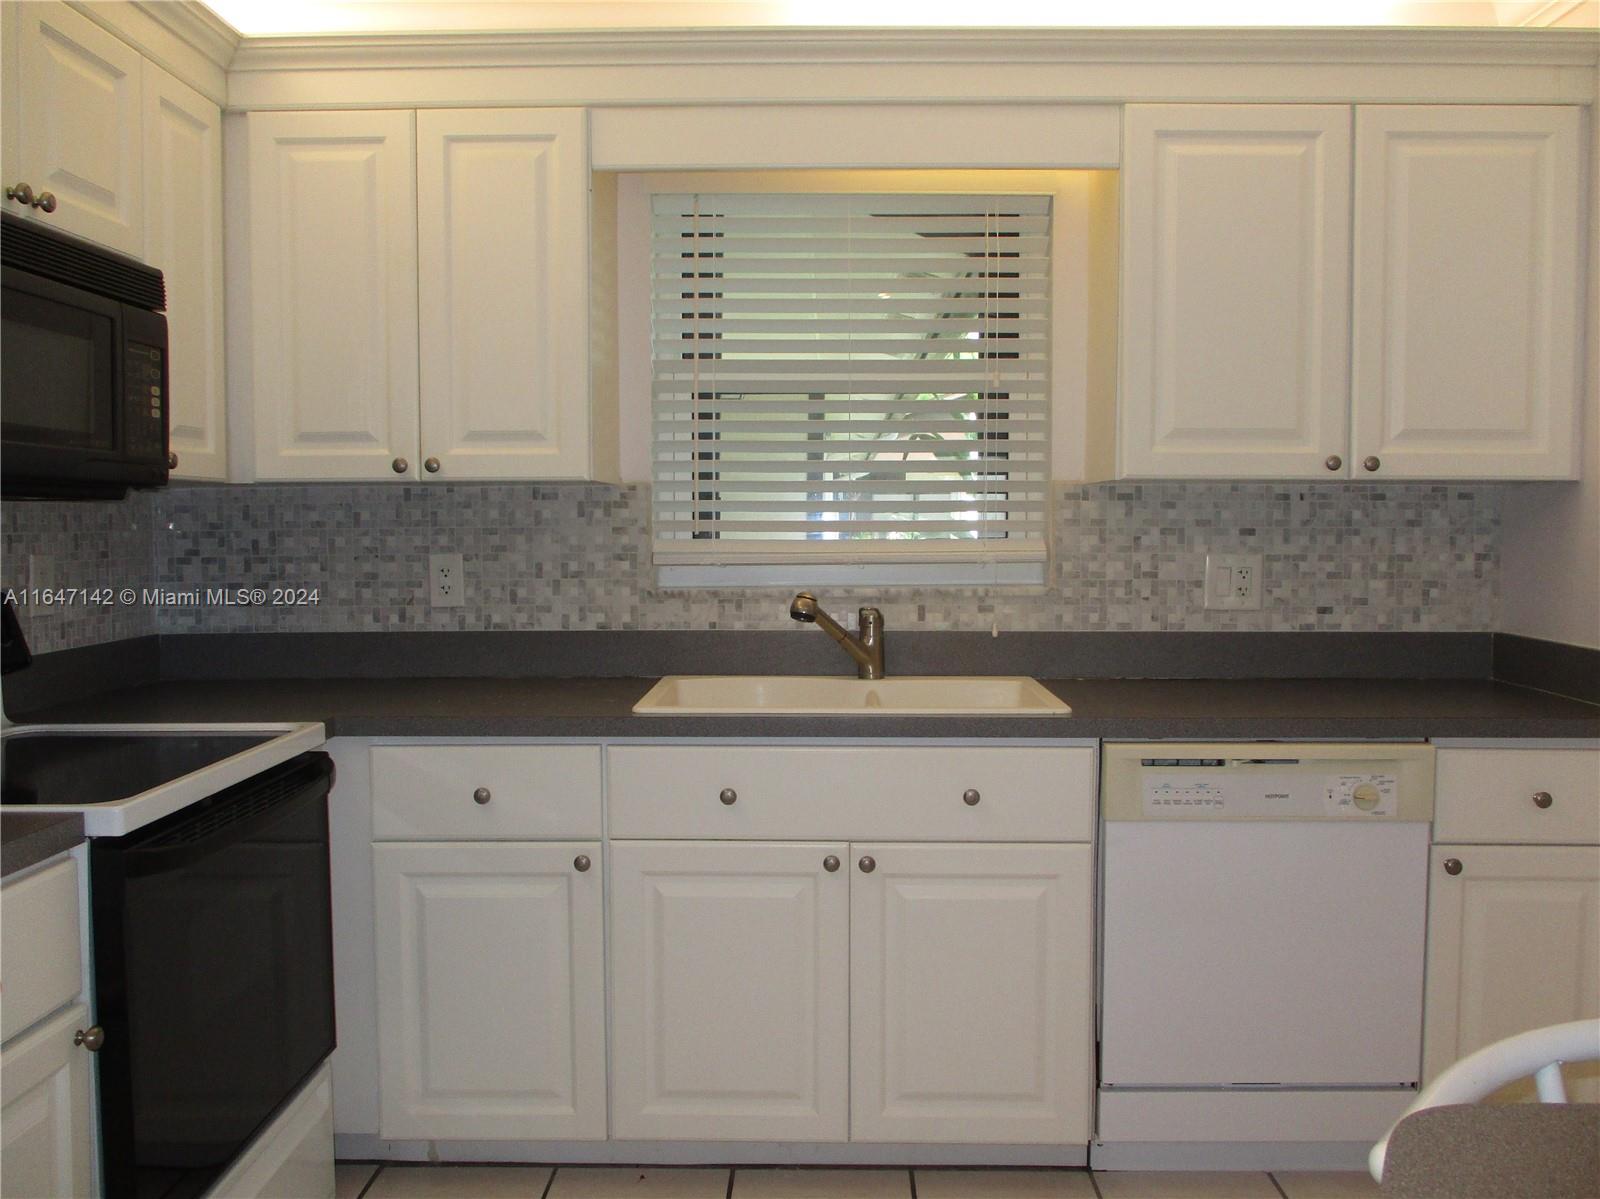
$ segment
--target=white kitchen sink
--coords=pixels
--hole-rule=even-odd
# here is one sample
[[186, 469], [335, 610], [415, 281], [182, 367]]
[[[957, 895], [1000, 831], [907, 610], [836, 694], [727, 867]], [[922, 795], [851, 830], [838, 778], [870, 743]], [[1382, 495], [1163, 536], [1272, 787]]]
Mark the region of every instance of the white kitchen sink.
[[632, 709], [639, 715], [966, 715], [1067, 716], [1071, 708], [1031, 677], [954, 677], [911, 676], [874, 680], [821, 676], [670, 676], [660, 679]]

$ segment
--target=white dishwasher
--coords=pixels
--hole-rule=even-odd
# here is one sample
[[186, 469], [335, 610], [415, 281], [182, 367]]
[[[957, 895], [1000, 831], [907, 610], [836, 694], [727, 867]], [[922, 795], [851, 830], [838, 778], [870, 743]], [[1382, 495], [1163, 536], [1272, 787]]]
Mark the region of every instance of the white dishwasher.
[[1433, 789], [1433, 748], [1422, 744], [1106, 743], [1102, 753], [1102, 961], [1097, 1135], [1090, 1164], [1109, 1167], [1360, 1168], [1367, 1148], [1412, 1099], [1419, 1080], [1428, 865]]

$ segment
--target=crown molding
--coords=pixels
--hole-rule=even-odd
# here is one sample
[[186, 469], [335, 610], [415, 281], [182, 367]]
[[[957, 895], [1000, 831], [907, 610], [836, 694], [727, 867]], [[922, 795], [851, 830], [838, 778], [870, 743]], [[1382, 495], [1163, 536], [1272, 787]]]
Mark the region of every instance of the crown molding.
[[132, 0], [133, 6], [224, 70], [228, 69], [243, 38], [240, 34], [202, 3], [192, 0]]
[[741, 28], [716, 30], [512, 31], [497, 33], [343, 35], [307, 37], [255, 37], [239, 40], [229, 68], [234, 73], [305, 70], [410, 70], [557, 65], [584, 67], [870, 63], [1113, 64], [1144, 65], [1241, 63], [1299, 65], [1562, 66], [1594, 68], [1600, 61], [1600, 38], [1583, 29], [1392, 30], [1388, 29], [984, 29], [808, 29], [803, 31]]
[[219, 105], [225, 103], [227, 92], [227, 72], [241, 36], [195, 0], [68, 0], [68, 5], [140, 52], [143, 56]]

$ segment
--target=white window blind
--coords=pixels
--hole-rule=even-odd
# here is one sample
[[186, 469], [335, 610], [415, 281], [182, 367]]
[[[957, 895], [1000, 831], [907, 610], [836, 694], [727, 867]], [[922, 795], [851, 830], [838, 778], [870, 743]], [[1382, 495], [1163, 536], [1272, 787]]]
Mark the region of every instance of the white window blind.
[[655, 559], [658, 565], [819, 562], [990, 562], [1043, 559], [1048, 482], [1049, 196], [966, 195], [695, 194], [653, 196], [653, 456]]

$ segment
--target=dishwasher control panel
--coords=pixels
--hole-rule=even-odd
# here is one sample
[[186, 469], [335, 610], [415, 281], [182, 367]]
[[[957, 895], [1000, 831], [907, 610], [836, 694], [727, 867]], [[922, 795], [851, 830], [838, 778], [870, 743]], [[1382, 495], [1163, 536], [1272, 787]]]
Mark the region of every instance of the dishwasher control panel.
[[1348, 745], [1277, 743], [1218, 745], [1175, 745], [1168, 743], [1108, 743], [1104, 748], [1103, 791], [1106, 820], [1426, 821], [1431, 818], [1433, 783], [1433, 749], [1426, 745]]
[[1159, 818], [1176, 810], [1189, 814], [1210, 812], [1221, 818], [1314, 819], [1345, 816], [1367, 819], [1396, 816], [1399, 779], [1396, 773], [1355, 769], [1347, 771], [1278, 772], [1220, 765], [1211, 768], [1159, 767], [1142, 771], [1142, 806], [1146, 817]]

